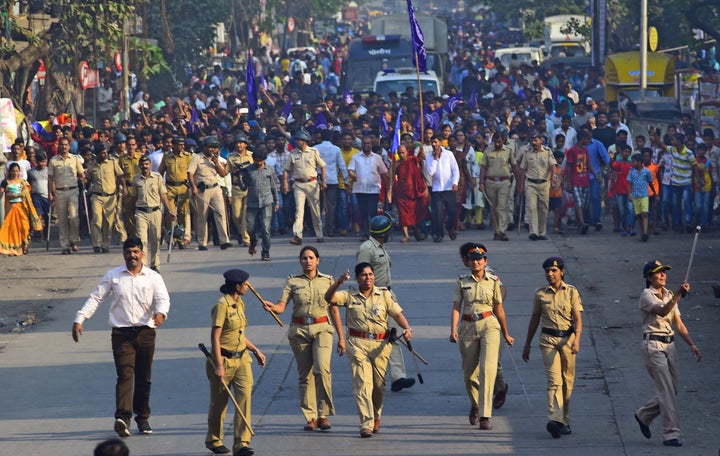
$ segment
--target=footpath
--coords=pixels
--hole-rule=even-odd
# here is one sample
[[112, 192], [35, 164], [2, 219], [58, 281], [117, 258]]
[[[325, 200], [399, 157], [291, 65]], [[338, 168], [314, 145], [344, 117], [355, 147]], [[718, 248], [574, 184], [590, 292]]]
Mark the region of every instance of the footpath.
[[[670, 265], [669, 285], [674, 289], [684, 277], [693, 236], [664, 233], [643, 244], [635, 238], [621, 238], [606, 229], [597, 233], [551, 236], [549, 241], [529, 242], [526, 231], [510, 234], [510, 242], [492, 241], [492, 231], [464, 231], [453, 241], [400, 244], [398, 235], [386, 246], [392, 257], [393, 288], [414, 330], [413, 346], [430, 364], [419, 368], [425, 383], [396, 393], [387, 390], [380, 434], [360, 440], [347, 358], [333, 356], [332, 365], [336, 411], [330, 432], [305, 432], [299, 406], [296, 366], [286, 337], [289, 315], [280, 315], [286, 328], [280, 328], [253, 295], [247, 295], [248, 335], [269, 357], [265, 370], [253, 365], [255, 380], [252, 421], [256, 434], [251, 445], [259, 455], [465, 455], [488, 454], [548, 455], [717, 455], [720, 448], [720, 395], [717, 388], [720, 300], [714, 296], [712, 286], [718, 279], [720, 239], [716, 231], [701, 234], [691, 274], [692, 295], [679, 303], [683, 318], [704, 356], [697, 364], [685, 343], [678, 342], [681, 368], [678, 392], [684, 447], [663, 448], [659, 418], [652, 426], [653, 439], [644, 439], [633, 418], [634, 411], [654, 393], [639, 351], [641, 335], [638, 298], [645, 284], [641, 272], [645, 261], [657, 258]], [[105, 303], [85, 325], [85, 334], [77, 345], [69, 336], [74, 315], [107, 269], [123, 263], [119, 245], [106, 255], [91, 254], [85, 243], [80, 254], [61, 256], [56, 248], [46, 253], [42, 245], [23, 258], [0, 258], [0, 403], [0, 455], [90, 455], [96, 443], [116, 436], [112, 430], [115, 377]], [[125, 440], [133, 455], [210, 455], [204, 446], [209, 391], [199, 342], [209, 343], [210, 309], [217, 299], [224, 269], [239, 267], [249, 271], [253, 285], [265, 299], [276, 301], [288, 274], [299, 272], [298, 248], [283, 237], [274, 239], [269, 264], [239, 248], [176, 251], [161, 270], [171, 295], [172, 307], [168, 321], [158, 332], [151, 399], [153, 435], [134, 434]], [[459, 245], [468, 241], [484, 242], [489, 249], [489, 261], [508, 289], [505, 312], [516, 347], [503, 349], [502, 362], [509, 389], [507, 403], [492, 416], [493, 431], [482, 431], [468, 424], [468, 401], [464, 390], [458, 347], [448, 341], [453, 288], [458, 275], [466, 273], [458, 254]], [[554, 254], [566, 258], [566, 281], [579, 287], [585, 308], [583, 336], [571, 409], [573, 434], [554, 441], [546, 431], [546, 382], [537, 342], [533, 341], [530, 363], [521, 361], [534, 290], [545, 283], [541, 262]], [[319, 245], [322, 272], [337, 275], [354, 266], [358, 239], [336, 237]], [[226, 446], [232, 445], [232, 404], [226, 420]], [[418, 376], [408, 352], [404, 353], [408, 376]]]

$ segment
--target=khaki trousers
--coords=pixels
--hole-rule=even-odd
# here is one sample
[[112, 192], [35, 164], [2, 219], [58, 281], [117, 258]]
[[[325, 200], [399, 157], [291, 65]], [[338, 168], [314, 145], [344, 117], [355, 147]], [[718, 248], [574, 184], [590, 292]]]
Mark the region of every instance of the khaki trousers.
[[655, 387], [655, 395], [636, 412], [639, 419], [648, 426], [658, 415], [662, 415], [663, 427], [663, 440], [667, 440], [680, 437], [680, 420], [677, 403], [677, 394], [679, 367], [677, 352], [674, 343], [667, 344], [659, 341], [643, 341], [641, 351], [646, 368], [652, 379]]
[[59, 232], [60, 244], [62, 249], [70, 249], [70, 243], [75, 243], [79, 242], [79, 218], [78, 216], [79, 194], [77, 189], [69, 190], [56, 190], [55, 208], [57, 215], [59, 226]]
[[115, 204], [114, 215], [113, 231], [117, 236], [118, 240], [122, 243], [127, 239], [127, 234], [123, 217], [123, 206], [125, 198], [121, 195], [117, 195]]
[[360, 429], [372, 429], [375, 421], [381, 419], [385, 388], [385, 376], [392, 345], [383, 340], [378, 341], [350, 336], [347, 340], [348, 358], [350, 362], [353, 387], [353, 394], [356, 404], [360, 421]]
[[162, 224], [162, 210], [160, 209], [150, 213], [135, 211], [135, 223], [139, 238], [143, 241], [144, 249], [146, 254], [144, 258], [144, 264], [153, 267], [159, 268], [160, 262], [159, 252]]
[[458, 330], [458, 344], [460, 349], [465, 386], [467, 394], [473, 407], [478, 407], [480, 416], [490, 418], [492, 414], [492, 407], [494, 387], [496, 379], [500, 341], [500, 325], [496, 317], [492, 316], [475, 322], [461, 321]]
[[122, 205], [122, 209], [125, 235], [128, 237], [139, 237], [137, 231], [135, 223], [135, 216], [134, 216], [137, 197], [131, 185], [128, 189], [128, 193], [123, 198]]
[[510, 210], [509, 208], [510, 192], [510, 180], [496, 182], [491, 180], [485, 180], [485, 193], [491, 205], [491, 220], [494, 225], [493, 227], [495, 234], [505, 233], [508, 227]]
[[[246, 352], [241, 358], [232, 359], [224, 358], [225, 373], [224, 378], [225, 384], [232, 388], [233, 394], [248, 422], [244, 422], [240, 414], [236, 411], [234, 415], [233, 426], [234, 434], [233, 453], [239, 451], [241, 447], [250, 445], [251, 437], [249, 427], [251, 423], [251, 401], [253, 378], [250, 355]], [[209, 360], [206, 363], [206, 373], [210, 386], [210, 402], [208, 412], [208, 430], [205, 440], [205, 444], [208, 449], [223, 445], [223, 439], [224, 435], [223, 428], [229, 397], [227, 391], [222, 385]]]
[[335, 415], [332, 392], [332, 377], [330, 368], [333, 349], [333, 329], [329, 322], [307, 325], [291, 325], [288, 335], [289, 342], [293, 351], [297, 364], [300, 401], [301, 409], [307, 423], [321, 416]]
[[91, 212], [92, 216], [91, 225], [91, 237], [93, 247], [109, 248], [109, 243], [112, 229], [114, 225], [116, 206], [116, 195], [104, 196], [92, 194], [90, 200]]
[[[392, 382], [407, 377], [401, 343], [396, 341], [391, 344], [392, 348], [389, 360], [389, 365], [390, 377]], [[395, 321], [394, 319], [389, 319], [388, 323], [390, 328], [397, 327], [397, 333], [402, 335], [403, 330]]]
[[526, 200], [525, 204], [530, 233], [540, 236], [544, 236], [547, 231], [547, 219], [549, 200], [549, 193], [550, 185], [549, 181], [539, 184], [532, 183], [526, 180], [525, 193]]
[[229, 239], [227, 231], [226, 207], [221, 188], [219, 187], [214, 187], [198, 193], [196, 200], [196, 210], [197, 208], [196, 220], [197, 226], [196, 233], [198, 244], [204, 246], [207, 242], [207, 219], [209, 210], [212, 209], [219, 238], [221, 244], [229, 243]]
[[238, 240], [244, 242], [250, 242], [250, 237], [247, 228], [247, 198], [248, 192], [247, 190], [243, 191], [236, 187], [232, 187], [232, 193], [231, 204], [232, 220], [238, 232]]
[[323, 237], [323, 230], [322, 221], [320, 215], [320, 189], [317, 180], [303, 183], [294, 181], [293, 189], [296, 207], [295, 219], [293, 225], [293, 233], [295, 237], [303, 238], [303, 230], [305, 203], [307, 202], [311, 212], [312, 221], [317, 239]]
[[569, 414], [570, 400], [574, 384], [576, 355], [571, 354], [571, 350], [576, 334], [572, 334], [568, 337], [559, 337], [541, 334], [539, 345], [543, 360], [547, 381], [548, 420], [560, 422], [566, 425], [570, 424]]
[[[187, 185], [175, 186], [167, 185], [167, 196], [170, 209], [177, 214], [177, 223], [183, 226], [185, 230], [184, 239], [189, 241], [191, 237], [190, 210], [189, 212], [190, 202], [190, 196]], [[172, 226], [172, 222], [169, 217], [165, 217], [165, 226], [168, 233], [169, 233]]]

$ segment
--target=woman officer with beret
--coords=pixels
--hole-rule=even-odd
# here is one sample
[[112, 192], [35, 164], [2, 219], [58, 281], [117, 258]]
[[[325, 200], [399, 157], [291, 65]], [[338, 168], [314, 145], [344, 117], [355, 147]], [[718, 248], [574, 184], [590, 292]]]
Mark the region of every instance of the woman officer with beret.
[[572, 433], [569, 423], [569, 405], [575, 378], [575, 355], [579, 352], [581, 334], [583, 327], [581, 314], [583, 310], [579, 292], [575, 287], [564, 282], [564, 260], [558, 257], [550, 257], [542, 263], [548, 285], [536, 290], [533, 302], [533, 308], [522, 356], [526, 363], [529, 359], [531, 341], [540, 323], [543, 322], [539, 344], [547, 379], [548, 421], [546, 428], [554, 439]]
[[260, 366], [265, 366], [265, 356], [245, 335], [247, 320], [245, 316], [245, 304], [241, 297], [247, 292], [249, 273], [239, 269], [232, 269], [224, 272], [225, 283], [219, 288], [223, 295], [212, 309], [211, 350], [212, 362], [208, 359], [206, 366], [206, 372], [210, 385], [210, 403], [208, 413], [208, 431], [205, 441], [206, 447], [216, 454], [228, 454], [232, 451], [223, 445], [223, 424], [227, 408], [228, 394], [221, 381], [232, 387], [236, 401], [241, 407], [245, 420], [237, 410], [234, 417], [234, 441], [232, 453], [236, 456], [248, 456], [255, 453], [249, 445], [251, 438], [250, 426], [251, 414], [251, 399], [253, 380], [251, 365], [252, 361], [248, 351], [254, 354]]
[[676, 399], [679, 367], [677, 352], [674, 343], [674, 336], [676, 331], [690, 347], [693, 354], [699, 363], [702, 354], [695, 344], [682, 320], [678, 305], [679, 299], [690, 291], [690, 285], [686, 282], [682, 283], [675, 294], [666, 288], [667, 275], [665, 271], [672, 268], [656, 260], [644, 264], [643, 275], [646, 280], [646, 288], [642, 293], [640, 299], [640, 309], [643, 320], [643, 338], [641, 350], [645, 366], [653, 381], [655, 388], [655, 395], [638, 410], [634, 416], [645, 438], [651, 438], [650, 424], [658, 415], [662, 415], [663, 425], [663, 442], [665, 446], [678, 447], [682, 445], [680, 440], [679, 417]]

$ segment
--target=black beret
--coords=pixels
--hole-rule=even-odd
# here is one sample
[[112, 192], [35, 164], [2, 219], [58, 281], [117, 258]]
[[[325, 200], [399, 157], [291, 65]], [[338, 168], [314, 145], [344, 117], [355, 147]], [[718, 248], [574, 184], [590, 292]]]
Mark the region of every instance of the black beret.
[[556, 267], [562, 270], [564, 269], [564, 260], [560, 257], [549, 257], [544, 261], [542, 265], [543, 269], [546, 269], [552, 267]]
[[229, 282], [238, 283], [242, 283], [248, 280], [249, 275], [246, 271], [239, 269], [232, 269], [223, 273], [224, 278]]

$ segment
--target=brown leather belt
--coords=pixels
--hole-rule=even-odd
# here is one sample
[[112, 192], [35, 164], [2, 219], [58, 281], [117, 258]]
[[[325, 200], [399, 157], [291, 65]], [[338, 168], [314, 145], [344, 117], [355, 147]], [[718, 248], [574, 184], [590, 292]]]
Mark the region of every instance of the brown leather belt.
[[307, 325], [319, 323], [325, 323], [329, 321], [329, 319], [327, 316], [317, 317], [308, 316], [306, 317], [292, 317], [292, 323], [304, 325]]
[[462, 320], [465, 321], [478, 321], [487, 318], [491, 317], [494, 313], [491, 311], [486, 311], [488, 312], [484, 312], [476, 314], [463, 314], [462, 316]]
[[294, 178], [295, 182], [304, 183], [312, 182], [317, 180], [317, 177], [312, 177], [308, 179], [306, 179]]
[[160, 210], [160, 207], [136, 207], [135, 209], [138, 211], [146, 213], [152, 213], [156, 211]]
[[362, 331], [357, 330], [349, 327], [349, 334], [352, 336], [367, 339], [378, 340], [382, 340], [387, 339], [388, 333], [370, 333]]

